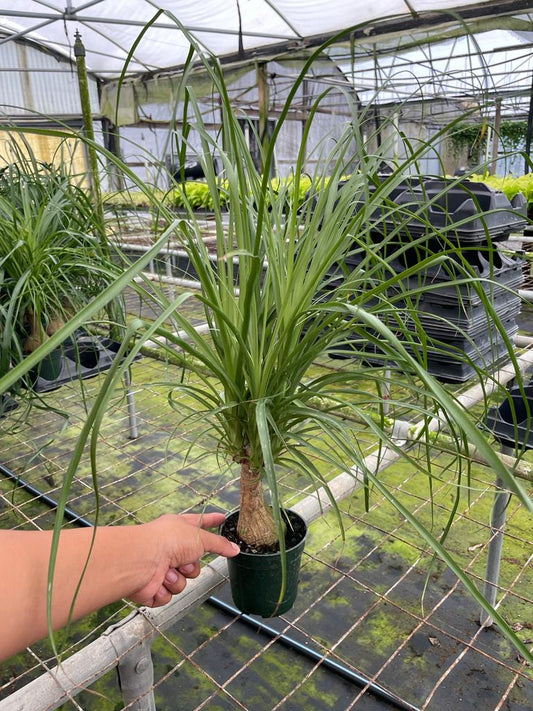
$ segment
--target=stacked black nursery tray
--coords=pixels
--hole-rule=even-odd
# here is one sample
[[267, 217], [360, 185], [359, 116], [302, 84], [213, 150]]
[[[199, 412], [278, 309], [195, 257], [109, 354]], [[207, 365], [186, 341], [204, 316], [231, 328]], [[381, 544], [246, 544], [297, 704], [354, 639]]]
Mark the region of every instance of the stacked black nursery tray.
[[[449, 185], [443, 180], [423, 178], [416, 181], [407, 180], [396, 189], [392, 198], [398, 210], [388, 208], [372, 217], [378, 217], [372, 227], [376, 249], [380, 249], [391, 270], [401, 277], [405, 275], [395, 289], [398, 309], [403, 310], [403, 319], [412, 335], [408, 340], [408, 348], [436, 378], [444, 382], [462, 382], [473, 376], [478, 369], [491, 369], [508, 354], [508, 341], [516, 333], [520, 302], [517, 291], [523, 283], [523, 260], [519, 254], [509, 254], [500, 247], [500, 242], [509, 238], [510, 233], [525, 229], [527, 202], [521, 193], [510, 200], [504, 194], [481, 183], [466, 181]], [[363, 343], [354, 336], [351, 353], [362, 356], [372, 365], [385, 364], [377, 343]], [[364, 256], [364, 252], [355, 252], [346, 268], [354, 269]], [[433, 264], [428, 267], [418, 266], [425, 260]], [[395, 231], [395, 240], [383, 239]], [[349, 347], [343, 355], [350, 355]]]
[[417, 301], [418, 312], [410, 315], [412, 330], [424, 333], [423, 345], [428, 371], [444, 382], [462, 382], [468, 379], [479, 369], [489, 369], [497, 365], [508, 352], [507, 342], [518, 330], [517, 319], [520, 309], [520, 299], [516, 292], [523, 282], [523, 260], [518, 256], [508, 256], [493, 245], [490, 249], [480, 244], [478, 250], [463, 252], [455, 270], [451, 259], [446, 265], [427, 270], [423, 277], [425, 287]]
[[436, 232], [436, 240], [449, 257], [442, 263], [417, 274], [416, 285], [408, 283], [408, 289], [420, 289], [416, 327], [424, 333], [424, 354], [427, 370], [443, 382], [462, 382], [473, 376], [478, 369], [489, 369], [497, 365], [508, 354], [508, 341], [518, 330], [517, 319], [520, 309], [519, 287], [523, 284], [523, 261], [519, 254], [508, 255], [499, 245], [511, 232], [525, 228], [527, 204], [523, 195], [517, 195], [511, 202], [503, 193], [481, 183], [464, 181], [447, 190], [444, 180], [426, 180], [422, 191], [428, 203], [422, 210], [423, 222], [409, 225], [411, 235], [428, 226]]

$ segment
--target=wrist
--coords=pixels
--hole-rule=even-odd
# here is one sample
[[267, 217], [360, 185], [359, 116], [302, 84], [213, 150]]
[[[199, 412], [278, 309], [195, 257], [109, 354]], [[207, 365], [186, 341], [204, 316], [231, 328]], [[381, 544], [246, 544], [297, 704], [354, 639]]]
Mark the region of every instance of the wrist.
[[146, 523], [138, 524], [133, 527], [125, 527], [127, 536], [133, 533], [132, 528], [136, 530], [130, 541], [125, 544], [133, 550], [132, 568], [134, 587], [126, 596], [130, 595], [148, 585], [151, 581], [163, 578], [167, 571], [172, 566], [168, 543], [171, 539], [171, 534], [164, 522], [159, 518]]

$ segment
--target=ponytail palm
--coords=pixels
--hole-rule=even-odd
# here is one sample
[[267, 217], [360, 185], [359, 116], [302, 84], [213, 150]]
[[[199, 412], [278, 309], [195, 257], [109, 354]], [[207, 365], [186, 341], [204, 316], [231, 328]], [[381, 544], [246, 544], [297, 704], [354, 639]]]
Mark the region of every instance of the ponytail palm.
[[23, 353], [32, 352], [77, 311], [85, 305], [118, 275], [119, 271], [110, 258], [107, 248], [95, 236], [100, 230], [97, 214], [88, 195], [65, 169], [37, 162], [33, 156], [25, 157], [19, 150], [17, 162], [4, 168], [0, 174], [0, 267], [4, 281], [0, 293], [0, 306], [5, 315], [5, 329], [3, 333], [4, 371], [11, 360], [16, 363]]
[[[191, 89], [185, 91], [180, 153], [188, 153], [187, 137], [193, 131], [200, 138], [204, 172], [213, 200], [213, 213], [216, 229], [216, 261], [210, 258], [193, 205], [184, 200], [187, 215], [176, 234], [202, 284], [199, 298], [210, 330], [206, 341], [178, 311], [172, 313], [175, 329], [187, 332], [186, 341], [161, 329], [170, 344], [183, 348], [184, 362], [196, 379], [169, 385], [188, 393], [195, 403], [191, 413], [213, 428], [219, 450], [240, 466], [240, 507], [238, 532], [242, 540], [254, 547], [283, 547], [283, 523], [278, 482], [281, 469], [305, 473], [315, 487], [327, 486], [324, 471], [360, 468], [368, 485], [375, 473], [367, 470], [354, 422], [365, 424], [372, 439], [395, 448], [385, 416], [386, 365], [423, 424], [436, 419], [452, 431], [460, 469], [469, 467], [460, 453], [467, 439], [474, 440], [507, 483], [531, 507], [531, 503], [519, 484], [500, 462], [468, 414], [426, 370], [427, 342], [417, 314], [422, 287], [412, 287], [413, 278], [436, 265], [450, 270], [452, 286], [469, 282], [485, 302], [488, 318], [504, 331], [479, 279], [477, 285], [467, 258], [457, 254], [457, 245], [444, 230], [436, 231], [426, 220], [427, 203], [441, 201], [443, 194], [398, 205], [391, 198], [405, 187], [407, 178], [415, 182], [418, 161], [432, 146], [404, 144], [405, 158], [386, 176], [379, 174], [388, 144], [373, 152], [366, 149], [374, 136], [364, 138], [367, 116], [354, 111], [341, 138], [313, 149], [320, 153], [312, 184], [303, 201], [297, 198], [309, 153], [307, 142], [312, 121], [327, 93], [317, 98], [305, 127], [292, 179], [273, 185], [269, 176], [277, 138], [291, 105], [292, 91], [262, 158], [263, 172], [258, 172], [239, 122], [232, 108], [220, 67], [214, 62], [206, 66], [221, 97], [222, 130], [216, 139], [203, 123], [201, 107]], [[332, 369], [316, 373], [312, 366], [325, 357], [349, 350], [358, 358], [340, 372]], [[382, 368], [360, 368], [360, 360], [370, 347]], [[213, 171], [212, 154], [222, 161], [222, 178]], [[438, 238], [439, 250], [427, 246]], [[398, 402], [398, 412], [405, 410], [405, 402]], [[169, 313], [172, 306], [160, 296]], [[444, 183], [442, 193], [452, 188]]]
[[[478, 277], [445, 227], [437, 231], [427, 220], [427, 205], [438, 202], [455, 183], [444, 183], [440, 195], [423, 195], [423, 181], [417, 180], [419, 162], [434, 146], [393, 135], [388, 143], [384, 124], [379, 137], [373, 134], [373, 108], [352, 107], [343, 134], [318, 146], [308, 146], [312, 123], [328, 93], [318, 96], [305, 123], [299, 155], [290, 180], [273, 183], [270, 175], [280, 132], [316, 52], [307, 62], [289, 94], [267, 147], [262, 153], [262, 172], [258, 171], [216, 60], [204, 62], [220, 100], [223, 127], [216, 136], [204, 122], [201, 106], [184, 73], [177, 153], [184, 159], [197, 145], [213, 204], [212, 213], [216, 238], [213, 256], [203, 240], [204, 224], [182, 190], [185, 217], [176, 221], [164, 205], [151, 196], [198, 276], [200, 292], [183, 294], [175, 302], [156, 289], [162, 316], [152, 323], [136, 323], [137, 339], [125, 363], [116, 368], [117, 380], [147, 339], [164, 335], [168, 353], [185, 367], [169, 386], [171, 403], [184, 407], [171, 393], [185, 390], [190, 404], [183, 417], [195, 417], [213, 434], [219, 454], [240, 467], [239, 537], [254, 548], [284, 547], [280, 473], [289, 470], [304, 475], [337, 506], [326, 482], [333, 472], [348, 471], [362, 477], [368, 494], [373, 486], [386, 495], [389, 489], [365, 456], [373, 446], [378, 458], [387, 446], [427, 478], [429, 493], [439, 472], [432, 458], [436, 430], [446, 428], [447, 471], [455, 467], [457, 491], [452, 513], [456, 512], [464, 482], [468, 487], [470, 470], [469, 445], [473, 444], [494, 471], [531, 512], [531, 500], [478, 427], [476, 417], [461, 404], [452, 391], [427, 372], [427, 351], [430, 344], [420, 320], [423, 290], [440, 288], [423, 280], [431, 267], [449, 273], [448, 289], [468, 284], [485, 306], [487, 323], [504, 337], [510, 361], [516, 366], [512, 345], [487, 293], [490, 279]], [[389, 498], [469, 587], [475, 587], [444, 550], [445, 534], [437, 539], [390, 493]], [[399, 448], [392, 419], [404, 420], [408, 411], [414, 418], [412, 437], [418, 449]], [[206, 338], [180, 308], [186, 298], [200, 301], [209, 332]], [[61, 502], [67, 502], [69, 481], [82, 454], [93, 424], [97, 429], [102, 413], [94, 410], [83, 432]], [[396, 195], [417, 182], [424, 198], [396, 202]], [[394, 151], [403, 155], [386, 175], [381, 174], [383, 159]], [[119, 161], [106, 153], [148, 197], [151, 191]], [[307, 192], [302, 200], [301, 182], [309, 163], [316, 166]], [[330, 356], [352, 355], [341, 369], [327, 367]], [[106, 298], [119, 294], [126, 280], [105, 290]], [[213, 155], [223, 165], [220, 175], [213, 170]], [[95, 407], [104, 408], [110, 397], [102, 394]], [[489, 366], [478, 369], [480, 378], [491, 377]], [[438, 146], [448, 126], [433, 138]], [[102, 387], [112, 388], [113, 372]], [[492, 261], [490, 239], [485, 255]]]

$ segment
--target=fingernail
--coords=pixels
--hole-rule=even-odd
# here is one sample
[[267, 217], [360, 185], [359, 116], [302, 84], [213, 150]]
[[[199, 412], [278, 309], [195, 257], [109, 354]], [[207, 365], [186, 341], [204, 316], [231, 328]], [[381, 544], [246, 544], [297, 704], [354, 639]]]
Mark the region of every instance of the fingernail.
[[231, 544], [233, 549], [235, 553], [240, 553], [240, 549], [238, 545], [236, 543], [232, 542]]
[[173, 584], [177, 582], [178, 578], [178, 574], [176, 570], [172, 569], [171, 569], [166, 572], [165, 581], [171, 584]]
[[182, 566], [181, 565], [179, 570], [184, 574], [189, 574], [193, 572], [195, 568], [194, 564], [186, 564]]

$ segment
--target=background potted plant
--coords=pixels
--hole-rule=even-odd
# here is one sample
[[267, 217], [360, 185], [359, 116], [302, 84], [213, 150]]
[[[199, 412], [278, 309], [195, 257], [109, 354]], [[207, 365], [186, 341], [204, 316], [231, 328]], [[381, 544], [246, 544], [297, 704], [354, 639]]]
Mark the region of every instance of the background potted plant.
[[[13, 162], [4, 167], [0, 174], [0, 265], [3, 277], [0, 302], [4, 318], [2, 338], [2, 372], [28, 354], [33, 352], [120, 273], [120, 268], [113, 262], [108, 246], [98, 239], [103, 229], [90, 197], [63, 165], [58, 167], [36, 161], [28, 146], [19, 146], [12, 141]], [[57, 348], [46, 356], [36, 367], [33, 375], [53, 380], [59, 375], [62, 365], [61, 349]]]

